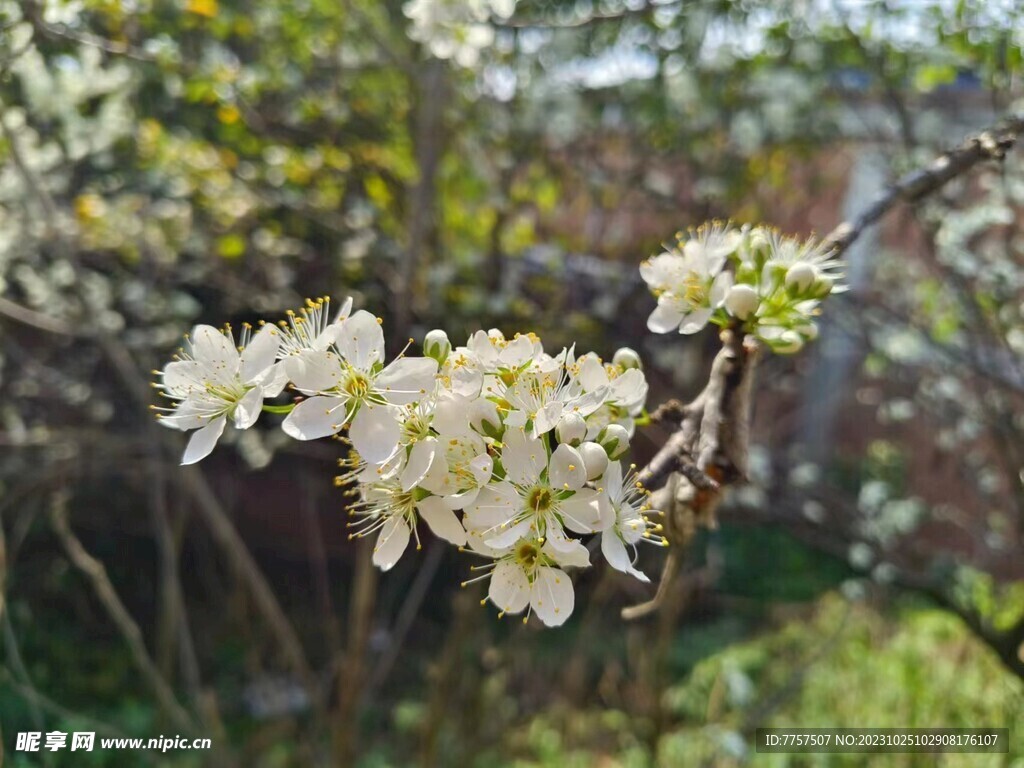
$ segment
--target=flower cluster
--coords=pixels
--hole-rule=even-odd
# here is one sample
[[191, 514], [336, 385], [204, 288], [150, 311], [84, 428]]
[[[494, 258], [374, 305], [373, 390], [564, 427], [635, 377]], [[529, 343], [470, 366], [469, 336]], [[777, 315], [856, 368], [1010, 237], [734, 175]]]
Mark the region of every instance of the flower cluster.
[[677, 330], [685, 335], [695, 333], [711, 322], [721, 326], [736, 326], [761, 339], [776, 353], [792, 353], [817, 336], [816, 318], [822, 300], [830, 294], [846, 290], [838, 281], [842, 278], [842, 263], [832, 256], [829, 247], [813, 239], [803, 240], [785, 236], [763, 226], [735, 228], [727, 224], [710, 223], [686, 235], [680, 234], [676, 245], [642, 263], [641, 275], [659, 302], [647, 321], [649, 329], [662, 334]]
[[[488, 599], [503, 613], [536, 613], [546, 625], [562, 624], [573, 610], [574, 592], [565, 569], [589, 566], [591, 552], [579, 537], [600, 533], [600, 551], [612, 567], [646, 581], [635, 565], [637, 543], [646, 540], [662, 546], [661, 526], [648, 519], [647, 495], [622, 463], [649, 390], [636, 352], [621, 348], [608, 364], [592, 353], [577, 356], [573, 347], [549, 355], [533, 333], [507, 339], [497, 330], [476, 333], [455, 349], [442, 330], [426, 334], [423, 358], [402, 354], [388, 364], [381, 322], [367, 311], [351, 312], [351, 301], [331, 320], [328, 300], [321, 298], [277, 325], [246, 328], [237, 347], [231, 332], [198, 325], [175, 360], [166, 366], [157, 385], [172, 403], [157, 414], [162, 424], [181, 430], [197, 430], [189, 441], [182, 463], [196, 462], [210, 453], [229, 421], [242, 430], [254, 424], [261, 410], [287, 414], [281, 427], [294, 439], [309, 440], [344, 433], [351, 447], [336, 484], [351, 487], [354, 536], [374, 536], [373, 562], [384, 571], [391, 568], [418, 537], [420, 519], [436, 536], [488, 560], [474, 580], [489, 579]], [[287, 388], [303, 397], [292, 405], [264, 405], [264, 399], [280, 395]]]

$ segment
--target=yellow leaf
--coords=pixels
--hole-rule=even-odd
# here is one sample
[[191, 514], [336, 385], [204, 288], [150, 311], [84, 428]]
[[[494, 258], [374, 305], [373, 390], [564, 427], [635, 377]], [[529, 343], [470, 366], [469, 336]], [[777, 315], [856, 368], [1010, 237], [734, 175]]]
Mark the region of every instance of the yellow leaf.
[[208, 18], [214, 18], [218, 12], [218, 4], [217, 0], [187, 0], [186, 7], [187, 12], [202, 16]]
[[241, 257], [245, 253], [246, 247], [246, 243], [244, 238], [237, 234], [229, 234], [220, 238], [217, 243], [217, 251], [220, 256], [226, 259], [233, 259]]
[[102, 198], [94, 194], [84, 194], [77, 197], [74, 201], [74, 207], [76, 215], [79, 220], [94, 220], [99, 218], [104, 214], [106, 207]]
[[217, 117], [220, 122], [224, 124], [229, 125], [236, 123], [240, 117], [240, 112], [234, 105], [221, 105], [217, 111]]

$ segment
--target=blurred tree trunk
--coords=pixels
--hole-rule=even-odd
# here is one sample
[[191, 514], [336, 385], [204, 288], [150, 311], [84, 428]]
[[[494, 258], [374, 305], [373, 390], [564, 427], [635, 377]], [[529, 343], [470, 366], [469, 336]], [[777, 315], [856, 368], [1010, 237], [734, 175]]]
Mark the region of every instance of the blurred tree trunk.
[[444, 149], [444, 111], [447, 93], [445, 62], [431, 58], [414, 75], [416, 82], [417, 104], [412, 116], [413, 123], [411, 132], [418, 171], [417, 181], [409, 191], [406, 215], [406, 247], [399, 261], [394, 286], [394, 343], [401, 349], [409, 335], [414, 315], [423, 311], [426, 299], [422, 268], [428, 252], [428, 242], [436, 221], [436, 192], [438, 168]]
[[358, 719], [359, 705], [367, 676], [365, 672], [365, 657], [373, 622], [378, 577], [378, 573], [372, 562], [373, 547], [371, 542], [358, 542], [353, 587], [353, 595], [349, 610], [349, 633], [348, 644], [338, 668], [337, 706], [333, 719], [334, 764], [338, 766], [349, 766], [354, 764], [358, 754]]

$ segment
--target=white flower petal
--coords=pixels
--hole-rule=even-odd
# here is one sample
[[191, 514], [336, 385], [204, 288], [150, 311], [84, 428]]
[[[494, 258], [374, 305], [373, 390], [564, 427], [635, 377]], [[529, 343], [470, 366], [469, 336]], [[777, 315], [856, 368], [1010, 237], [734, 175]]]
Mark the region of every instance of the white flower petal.
[[[477, 398], [480, 394], [484, 379], [484, 372], [475, 364], [454, 366], [452, 357], [450, 355], [445, 368], [448, 386], [454, 394], [471, 399]], [[468, 360], [469, 354], [463, 356]]]
[[436, 438], [429, 437], [419, 441], [412, 447], [407, 464], [401, 478], [401, 484], [403, 491], [407, 491], [421, 482], [431, 468], [437, 454], [438, 442]]
[[648, 329], [656, 333], [667, 333], [676, 329], [682, 321], [685, 314], [669, 304], [659, 304], [651, 314], [648, 319], [647, 324]]
[[577, 449], [584, 462], [586, 475], [587, 480], [594, 480], [601, 476], [605, 471], [609, 462], [609, 457], [604, 447], [597, 443], [592, 441], [588, 441], [581, 444]]
[[573, 496], [559, 504], [559, 509], [564, 519], [566, 527], [577, 533], [592, 533], [605, 527], [599, 498], [606, 495], [593, 489], [584, 488], [576, 492]]
[[558, 446], [551, 456], [549, 467], [549, 480], [552, 487], [557, 490], [569, 489], [577, 490], [583, 487], [587, 480], [587, 473], [583, 459], [578, 450], [564, 443]]
[[495, 605], [504, 612], [514, 614], [519, 613], [525, 609], [530, 599], [530, 585], [527, 577], [521, 566], [510, 560], [504, 560], [497, 563], [491, 577], [488, 592], [488, 596]]
[[613, 529], [607, 529], [602, 534], [601, 545], [602, 553], [609, 565], [617, 570], [631, 575], [643, 582], [649, 582], [648, 577], [633, 566], [629, 553], [624, 543]]
[[526, 427], [529, 418], [525, 411], [519, 410], [512, 410], [505, 416], [505, 426], [508, 427], [520, 430]]
[[391, 515], [381, 528], [372, 556], [373, 563], [383, 571], [387, 571], [395, 565], [408, 546], [411, 533], [409, 526], [401, 515]]
[[377, 318], [364, 310], [359, 310], [344, 321], [337, 333], [336, 344], [342, 355], [347, 361], [361, 371], [367, 371], [376, 363], [383, 362], [385, 351], [384, 335]]
[[597, 531], [602, 531], [614, 525], [616, 521], [616, 513], [604, 488], [597, 492], [596, 503], [597, 501], [599, 519], [596, 528]]
[[211, 411], [195, 398], [189, 397], [177, 405], [171, 413], [159, 415], [158, 423], [167, 427], [184, 431], [199, 429], [210, 423]]
[[580, 358], [580, 370], [578, 378], [585, 390], [590, 391], [609, 384], [608, 374], [604, 367], [600, 362], [596, 355], [590, 353]]
[[375, 377], [374, 386], [389, 402], [400, 405], [416, 402], [434, 390], [437, 362], [430, 358], [399, 358], [391, 363]]
[[242, 399], [236, 404], [233, 416], [235, 426], [239, 429], [248, 429], [256, 422], [261, 412], [264, 396], [263, 390], [260, 386], [256, 386], [244, 395]]
[[447, 495], [444, 499], [446, 505], [449, 509], [456, 510], [460, 510], [472, 504], [477, 498], [480, 492], [481, 488], [471, 488], [465, 491]]
[[353, 298], [350, 296], [346, 298], [331, 325], [336, 325], [341, 323], [350, 316], [353, 305]]
[[502, 367], [518, 368], [528, 361], [533, 355], [534, 350], [533, 343], [528, 336], [522, 335], [517, 338], [508, 344], [498, 355], [499, 363]]
[[601, 480], [598, 484], [603, 487], [608, 496], [612, 499], [620, 499], [623, 494], [623, 475], [621, 463], [618, 461], [611, 461], [608, 466]]
[[558, 626], [564, 623], [572, 613], [574, 606], [574, 592], [571, 580], [562, 570], [545, 566], [539, 568], [530, 590], [530, 603], [534, 611], [546, 626]]
[[513, 545], [521, 538], [528, 536], [531, 532], [533, 525], [529, 519], [525, 519], [508, 528], [497, 527], [491, 534], [484, 537], [486, 544], [497, 549], [504, 549]]
[[280, 332], [273, 326], [268, 324], [263, 326], [259, 332], [253, 337], [241, 354], [240, 361], [239, 375], [242, 383], [250, 383], [263, 374], [274, 364], [280, 345]]
[[712, 307], [716, 308], [722, 305], [729, 290], [733, 284], [733, 276], [731, 272], [722, 272], [717, 275], [712, 283], [709, 299]]
[[239, 368], [239, 354], [232, 340], [212, 326], [204, 325], [198, 325], [193, 330], [191, 335], [192, 355], [194, 359], [215, 372], [218, 378], [224, 376], [233, 379]]
[[283, 390], [289, 381], [284, 361], [280, 361], [269, 368], [261, 375], [257, 377], [253, 383], [260, 385], [264, 392], [264, 397], [269, 398], [277, 397]]
[[337, 398], [318, 396], [309, 398], [296, 405], [283, 422], [282, 427], [285, 433], [297, 440], [311, 440], [335, 434], [342, 429], [346, 416], [346, 411], [343, 401]]
[[168, 393], [182, 398], [193, 392], [203, 392], [206, 388], [204, 383], [205, 365], [196, 361], [176, 361], [169, 364], [164, 368], [161, 381]]
[[359, 481], [365, 483], [374, 483], [388, 481], [394, 479], [399, 476], [404, 466], [405, 456], [403, 451], [396, 451], [384, 461], [376, 464], [367, 464], [359, 476]]
[[492, 558], [496, 558], [502, 556], [504, 552], [487, 545], [479, 532], [466, 528], [468, 547], [474, 551]]
[[402, 428], [390, 407], [375, 405], [364, 401], [353, 419], [349, 431], [349, 437], [355, 450], [369, 463], [378, 463], [384, 461], [393, 453], [398, 444]]
[[556, 400], [546, 404], [534, 415], [533, 432], [535, 436], [540, 436], [554, 429], [562, 415], [564, 407], [564, 403]]
[[[443, 496], [452, 493], [456, 490], [450, 474], [447, 460], [443, 451], [435, 451], [433, 460], [428, 471], [416, 485], [438, 496]], [[396, 451], [396, 455], [403, 455], [405, 451]]]
[[453, 511], [447, 507], [442, 499], [436, 496], [430, 496], [420, 501], [417, 506], [419, 516], [424, 520], [435, 535], [456, 546], [465, 546], [467, 542], [466, 531]]
[[578, 540], [568, 537], [560, 526], [548, 524], [547, 537], [544, 547], [544, 552], [554, 559], [560, 566], [588, 567], [590, 563], [588, 548]]
[[468, 530], [478, 531], [486, 539], [493, 535], [500, 525], [509, 521], [513, 518], [521, 501], [514, 486], [504, 480], [484, 487], [473, 502], [467, 505], [465, 523]]
[[182, 466], [196, 463], [210, 454], [224, 431], [226, 424], [226, 417], [222, 416], [216, 419], [194, 433], [190, 439], [181, 461]]
[[628, 410], [642, 406], [646, 399], [649, 387], [643, 372], [638, 369], [631, 369], [626, 371], [612, 382], [609, 388], [609, 394], [613, 402], [617, 403]]
[[504, 439], [505, 444], [501, 455], [502, 463], [509, 479], [516, 484], [527, 486], [531, 485], [537, 481], [547, 462], [547, 455], [542, 441], [526, 434], [525, 430], [512, 428], [507, 430]]
[[452, 437], [465, 435], [470, 433], [470, 413], [471, 401], [462, 396], [454, 393], [445, 393], [438, 397], [434, 407], [434, 413], [431, 425], [442, 437]]
[[693, 334], [703, 329], [707, 324], [714, 310], [710, 308], [700, 308], [686, 315], [681, 324], [679, 329], [679, 333], [684, 334]]
[[338, 356], [331, 352], [307, 350], [297, 354], [286, 357], [283, 362], [284, 368], [289, 379], [299, 390], [307, 394], [312, 394], [333, 389], [342, 381], [342, 365]]
[[482, 486], [490, 481], [493, 471], [493, 460], [488, 454], [484, 453], [479, 455], [469, 462], [469, 467], [478, 485]]

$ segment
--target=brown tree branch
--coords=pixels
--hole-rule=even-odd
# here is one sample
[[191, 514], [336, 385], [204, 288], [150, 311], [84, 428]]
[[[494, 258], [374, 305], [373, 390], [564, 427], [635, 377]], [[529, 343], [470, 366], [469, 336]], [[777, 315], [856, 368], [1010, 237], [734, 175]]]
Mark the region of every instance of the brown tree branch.
[[832, 246], [833, 255], [837, 255], [848, 249], [865, 230], [877, 222], [900, 203], [915, 203], [935, 193], [956, 177], [963, 175], [985, 161], [1000, 161], [1015, 144], [1024, 130], [1024, 114], [1014, 114], [1007, 117], [991, 128], [968, 138], [958, 146], [942, 154], [927, 167], [906, 175], [895, 182], [875, 201], [851, 221], [841, 223], [824, 240]]

